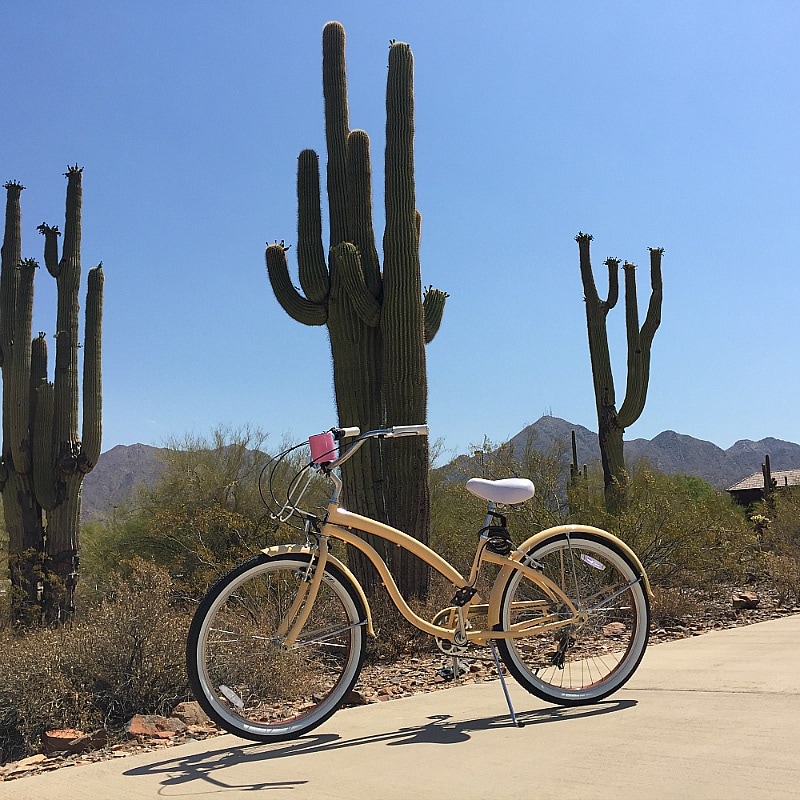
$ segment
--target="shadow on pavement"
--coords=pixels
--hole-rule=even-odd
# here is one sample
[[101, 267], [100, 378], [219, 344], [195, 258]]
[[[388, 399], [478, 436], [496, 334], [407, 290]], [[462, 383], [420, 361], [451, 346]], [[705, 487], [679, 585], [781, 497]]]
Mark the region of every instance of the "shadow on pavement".
[[[162, 787], [176, 787], [195, 781], [203, 781], [220, 789], [231, 790], [258, 791], [272, 789], [285, 789], [301, 785], [308, 781], [261, 783], [243, 786], [224, 783], [219, 772], [242, 764], [268, 761], [274, 759], [308, 755], [367, 745], [384, 744], [388, 746], [411, 745], [420, 743], [451, 745], [468, 741], [474, 732], [513, 727], [508, 715], [452, 722], [452, 715], [433, 715], [426, 724], [357, 737], [344, 738], [334, 733], [311, 734], [288, 742], [272, 744], [244, 744], [166, 760], [134, 768], [123, 772], [126, 777], [163, 774]], [[516, 714], [518, 720], [527, 726], [581, 719], [626, 710], [636, 706], [636, 700], [614, 700], [599, 703], [589, 707], [561, 707], [533, 710]]]

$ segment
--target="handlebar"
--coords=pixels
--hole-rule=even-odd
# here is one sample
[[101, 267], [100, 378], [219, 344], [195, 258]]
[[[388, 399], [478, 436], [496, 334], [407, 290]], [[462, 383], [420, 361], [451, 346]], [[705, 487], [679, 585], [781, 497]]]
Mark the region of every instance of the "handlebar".
[[[324, 468], [327, 473], [349, 459], [363, 444], [368, 438], [396, 438], [408, 436], [428, 435], [429, 429], [427, 424], [410, 425], [394, 426], [389, 428], [372, 430], [361, 434], [359, 427], [331, 428], [328, 432], [309, 437], [309, 442], [311, 449], [312, 462]], [[350, 437], [357, 437], [342, 454], [337, 457], [334, 442]]]

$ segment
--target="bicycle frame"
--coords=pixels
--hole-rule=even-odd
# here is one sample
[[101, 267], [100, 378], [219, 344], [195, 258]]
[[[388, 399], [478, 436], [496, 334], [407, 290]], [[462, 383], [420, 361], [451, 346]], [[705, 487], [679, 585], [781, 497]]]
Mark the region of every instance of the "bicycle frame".
[[[291, 646], [301, 631], [317, 593], [326, 563], [330, 560], [351, 579], [360, 596], [368, 615], [367, 630], [373, 636], [370, 606], [362, 588], [350, 571], [341, 561], [330, 554], [326, 539], [333, 538], [343, 541], [362, 552], [376, 568], [393, 603], [406, 620], [420, 630], [436, 638], [455, 641], [462, 627], [461, 622], [478, 613], [487, 613], [488, 629], [468, 629], [463, 632], [470, 643], [483, 646], [491, 639], [519, 638], [579, 623], [585, 619], [585, 612], [579, 612], [560, 588], [532, 566], [524, 563], [525, 553], [540, 540], [556, 534], [587, 532], [608, 537], [604, 531], [589, 526], [569, 525], [547, 529], [532, 537], [510, 556], [498, 555], [487, 549], [483, 541], [479, 542], [468, 582], [452, 565], [423, 543], [392, 527], [343, 509], [332, 501], [314, 545], [281, 545], [263, 550], [267, 554], [293, 552], [311, 553], [313, 560], [309, 567], [309, 580], [305, 582], [284, 622], [285, 644]], [[492, 563], [501, 566], [487, 603], [477, 593], [462, 607], [454, 605], [439, 612], [434, 619], [450, 612], [450, 620], [458, 619], [458, 624], [447, 627], [430, 622], [415, 613], [400, 592], [386, 564], [374, 548], [359, 535], [359, 531], [374, 535], [407, 550], [424, 561], [458, 589], [473, 584], [483, 563]], [[569, 616], [549, 614], [503, 631], [493, 629], [500, 624], [500, 605], [504, 586], [513, 571], [519, 571], [542, 589], [552, 601], [560, 603]], [[625, 548], [632, 561], [640, 567], [638, 559], [629, 548]], [[645, 582], [646, 589], [650, 595], [650, 586]]]

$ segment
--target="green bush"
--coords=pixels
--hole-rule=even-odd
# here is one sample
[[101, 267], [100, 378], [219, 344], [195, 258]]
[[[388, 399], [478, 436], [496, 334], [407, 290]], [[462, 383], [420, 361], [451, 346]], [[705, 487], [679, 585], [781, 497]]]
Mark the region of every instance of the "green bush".
[[[270, 457], [262, 451], [266, 435], [246, 429], [237, 430], [217, 429], [209, 440], [189, 437], [166, 448], [162, 477], [153, 488], [143, 490], [128, 507], [118, 509], [111, 520], [85, 526], [82, 532], [82, 575], [85, 583], [103, 587], [104, 575], [139, 555], [169, 569], [178, 589], [193, 597], [203, 594], [213, 581], [236, 564], [266, 546], [296, 538], [298, 532], [273, 518], [265, 507], [259, 489], [259, 478]], [[279, 466], [279, 474], [284, 484], [301, 466], [296, 457]], [[317, 484], [312, 487], [312, 503], [319, 504]]]
[[[555, 448], [542, 454], [531, 447], [514, 449], [510, 444], [497, 447], [488, 442], [473, 450], [471, 458], [460, 465], [462, 472], [494, 479], [515, 476], [531, 477], [537, 490], [534, 499], [508, 514], [512, 537], [518, 543], [540, 530], [567, 523], [593, 525], [620, 537], [638, 554], [653, 582], [664, 586], [712, 586], [716, 583], [741, 581], [759, 562], [758, 540], [742, 509], [734, 504], [727, 493], [719, 491], [695, 476], [662, 474], [643, 463], [634, 468], [629, 478], [626, 507], [614, 516], [605, 509], [602, 473], [598, 468], [570, 482], [563, 449]], [[445, 470], [436, 474], [432, 496], [433, 541], [437, 549], [463, 569], [470, 562], [475, 549], [475, 532], [482, 522], [486, 503], [470, 496], [463, 487], [463, 480], [451, 483]]]
[[571, 508], [570, 521], [594, 525], [609, 531], [625, 541], [641, 559], [652, 581], [663, 586], [712, 586], [718, 582], [740, 582], [752, 569], [758, 558], [756, 538], [746, 516], [725, 492], [719, 491], [695, 477], [659, 473], [646, 465], [639, 465], [630, 475], [625, 506], [619, 514], [613, 516], [605, 510], [598, 476], [572, 485], [569, 494]]
[[763, 567], [770, 582], [776, 587], [783, 602], [800, 601], [800, 488], [789, 487], [774, 490], [766, 500], [754, 506], [751, 512], [751, 519], [763, 556]]

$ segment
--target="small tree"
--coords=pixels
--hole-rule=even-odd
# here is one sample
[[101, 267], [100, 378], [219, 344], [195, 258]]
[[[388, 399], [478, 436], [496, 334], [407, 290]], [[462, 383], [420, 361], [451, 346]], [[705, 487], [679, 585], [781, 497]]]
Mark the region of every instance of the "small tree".
[[640, 329], [636, 290], [635, 263], [624, 262], [626, 321], [628, 350], [626, 395], [622, 406], [617, 410], [613, 376], [611, 368], [606, 325], [607, 314], [616, 304], [619, 292], [618, 273], [619, 259], [609, 258], [605, 261], [608, 271], [609, 290], [605, 300], [600, 300], [591, 268], [590, 251], [591, 234], [579, 233], [576, 238], [579, 246], [581, 276], [584, 290], [590, 355], [598, 420], [599, 441], [604, 478], [606, 504], [609, 511], [621, 508], [624, 503], [625, 489], [627, 482], [623, 445], [624, 430], [639, 418], [645, 405], [649, 379], [651, 344], [661, 320], [662, 292], [661, 265], [663, 249], [650, 247], [651, 283], [652, 291], [645, 320]]

